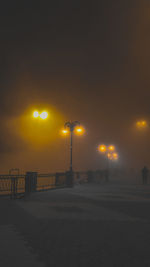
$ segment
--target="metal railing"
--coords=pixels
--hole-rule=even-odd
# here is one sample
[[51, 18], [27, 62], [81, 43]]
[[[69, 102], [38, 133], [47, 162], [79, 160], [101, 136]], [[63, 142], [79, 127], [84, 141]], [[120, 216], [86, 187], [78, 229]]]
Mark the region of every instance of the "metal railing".
[[9, 196], [14, 199], [18, 197], [30, 194], [32, 192], [42, 191], [59, 188], [66, 187], [67, 185], [67, 173], [55, 173], [39, 174], [35, 172], [27, 172], [26, 174], [20, 175], [0, 175], [0, 196]]
[[95, 171], [97, 172], [90, 171], [86, 172], [73, 172], [75, 173], [65, 172], [50, 173], [44, 174], [39, 174], [35, 172], [28, 172], [25, 174], [21, 174], [23, 175], [18, 174], [0, 175], [0, 196], [9, 196], [14, 199], [19, 197], [28, 195], [32, 192], [42, 191], [59, 188], [66, 187], [72, 187], [74, 183], [75, 184], [80, 184], [90, 182], [102, 182], [104, 181], [104, 177], [101, 172]]
[[25, 175], [0, 175], [0, 196], [11, 195], [12, 197], [16, 195], [24, 192], [25, 190]]

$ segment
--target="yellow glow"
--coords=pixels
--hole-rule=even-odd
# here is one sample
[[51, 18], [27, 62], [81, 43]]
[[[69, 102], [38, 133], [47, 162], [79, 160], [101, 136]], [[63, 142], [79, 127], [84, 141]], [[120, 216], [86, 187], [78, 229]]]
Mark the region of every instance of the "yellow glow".
[[136, 124], [137, 127], [140, 128], [145, 128], [149, 125], [148, 124], [146, 120], [140, 120], [142, 121], [137, 121]]
[[83, 129], [79, 128], [75, 130], [78, 132], [82, 132], [82, 130]]
[[108, 153], [107, 156], [110, 160], [112, 156], [112, 154], [110, 153]]
[[[34, 107], [32, 106], [25, 110], [22, 116], [18, 117], [11, 121], [10, 122], [10, 126], [12, 130], [13, 128], [14, 133], [24, 140], [29, 147], [30, 148], [31, 147], [37, 149], [45, 149], [47, 145], [50, 145], [54, 143], [54, 139], [56, 141], [56, 145], [59, 142], [60, 138], [59, 132], [64, 122], [64, 117], [62, 113], [54, 107], [48, 105], [44, 104], [38, 104]], [[43, 120], [40, 116], [42, 112], [42, 111], [48, 113], [48, 118], [47, 120]], [[33, 115], [35, 111], [39, 112], [39, 117], [35, 118], [34, 117]], [[50, 123], [48, 123], [48, 120], [50, 116]]]
[[40, 114], [40, 118], [44, 120], [48, 118], [48, 112], [45, 111]]
[[100, 145], [99, 147], [99, 151], [103, 153], [106, 152], [107, 149], [105, 145]]
[[68, 134], [70, 132], [66, 129], [63, 129], [62, 132], [62, 134]]
[[115, 146], [111, 145], [107, 148], [111, 151], [114, 151], [115, 150]]
[[118, 154], [116, 153], [111, 154], [113, 155], [113, 159], [116, 160], [118, 159]]
[[76, 127], [75, 130], [76, 133], [80, 135], [84, 133], [84, 128], [82, 127]]
[[38, 111], [34, 111], [33, 113], [33, 117], [36, 118], [40, 117], [39, 116], [39, 112]]

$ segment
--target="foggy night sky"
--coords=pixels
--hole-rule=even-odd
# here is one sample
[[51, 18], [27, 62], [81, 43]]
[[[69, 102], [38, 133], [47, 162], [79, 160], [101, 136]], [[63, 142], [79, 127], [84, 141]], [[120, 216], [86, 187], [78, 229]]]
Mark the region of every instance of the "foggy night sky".
[[43, 148], [35, 148], [19, 135], [12, 123], [17, 120], [30, 108], [40, 105], [54, 107], [63, 118], [62, 123], [68, 120], [79, 120], [86, 129], [86, 136], [75, 138], [74, 143], [74, 168], [80, 170], [103, 168], [103, 159], [96, 150], [98, 144], [103, 143], [113, 144], [117, 146], [120, 157], [120, 164], [141, 169], [144, 163], [150, 167], [150, 129], [145, 133], [139, 133], [134, 128], [134, 122], [139, 118], [150, 119], [150, 2], [146, 0], [96, 0], [90, 1], [81, 0], [29, 1], [1, 1], [0, 12], [0, 112], [1, 127], [0, 136], [0, 168], [1, 172], [13, 167], [18, 167], [24, 170], [58, 171], [68, 168], [68, 141], [58, 135], [55, 141], [51, 141]]

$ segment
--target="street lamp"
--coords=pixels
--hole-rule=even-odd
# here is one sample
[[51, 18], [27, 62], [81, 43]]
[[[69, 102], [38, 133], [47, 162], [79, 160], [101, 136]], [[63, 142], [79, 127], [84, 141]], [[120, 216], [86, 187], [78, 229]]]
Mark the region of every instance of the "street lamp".
[[114, 152], [116, 153], [112, 153], [112, 160], [114, 161], [118, 160], [118, 156], [119, 158], [118, 153]]
[[36, 110], [36, 111], [33, 112], [33, 118], [35, 119], [39, 119], [46, 120], [48, 117], [48, 113], [49, 112], [45, 111], [40, 112]]
[[116, 160], [118, 157], [118, 155], [115, 151], [115, 147], [116, 146], [112, 145], [107, 146], [103, 144], [101, 145], [99, 145], [98, 150], [106, 156], [107, 160], [107, 164], [109, 165], [109, 160]]
[[67, 134], [70, 133], [70, 167], [69, 169], [71, 173], [73, 172], [72, 163], [72, 157], [73, 141], [73, 133], [75, 132], [77, 134], [83, 134], [84, 130], [80, 125], [80, 122], [78, 121], [74, 121], [72, 122], [66, 122], [64, 125], [64, 129], [62, 131], [63, 134]]
[[38, 111], [34, 111], [33, 114], [33, 118], [38, 118], [39, 116], [39, 112]]
[[116, 149], [114, 145], [110, 145], [108, 146], [104, 144], [100, 145], [99, 145], [98, 149], [100, 153], [101, 153], [105, 155], [107, 164], [106, 169], [106, 181], [108, 181], [109, 177], [109, 163], [110, 161], [114, 161], [118, 160], [118, 153], [114, 151], [116, 150]]
[[48, 112], [44, 111], [40, 114], [40, 118], [43, 120], [46, 120], [48, 117]]
[[144, 129], [148, 127], [149, 126], [147, 121], [145, 120], [140, 120], [136, 122], [136, 127], [139, 129]]
[[115, 146], [114, 145], [110, 145], [108, 148], [108, 150], [112, 152], [115, 151]]
[[101, 153], [105, 153], [104, 154], [108, 152], [109, 153], [110, 153], [114, 152], [116, 148], [115, 147], [114, 145], [110, 145], [108, 146], [104, 144], [100, 145], [99, 145], [98, 149]]
[[107, 149], [106, 145], [100, 145], [99, 148], [98, 148], [101, 153], [105, 153]]

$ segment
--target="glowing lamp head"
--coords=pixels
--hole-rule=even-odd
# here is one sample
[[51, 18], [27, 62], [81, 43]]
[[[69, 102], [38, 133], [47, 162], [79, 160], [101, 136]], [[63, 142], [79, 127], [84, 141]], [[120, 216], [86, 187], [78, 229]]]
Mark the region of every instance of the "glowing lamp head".
[[43, 120], [46, 120], [48, 117], [48, 112], [44, 111], [40, 114], [40, 118]]
[[115, 146], [113, 145], [111, 145], [107, 148], [111, 151], [114, 151], [115, 150]]
[[103, 153], [106, 152], [107, 149], [105, 145], [100, 145], [99, 147], [99, 151]]
[[70, 132], [66, 129], [63, 129], [62, 132], [63, 135], [65, 135], [69, 133]]
[[108, 159], [111, 159], [112, 158], [112, 154], [110, 153], [107, 154]]
[[38, 111], [34, 111], [33, 113], [33, 117], [36, 118], [40, 117], [39, 116], [39, 112]]
[[81, 127], [77, 127], [76, 126], [75, 131], [78, 135], [82, 135], [84, 133], [84, 129]]
[[113, 153], [112, 155], [114, 160], [118, 160], [118, 154], [117, 153]]
[[82, 129], [80, 128], [76, 129], [76, 131], [80, 133], [81, 131], [82, 133]]
[[140, 120], [142, 121], [137, 121], [136, 124], [137, 127], [143, 129], [141, 128], [146, 128], [148, 125], [147, 121], [145, 120]]

